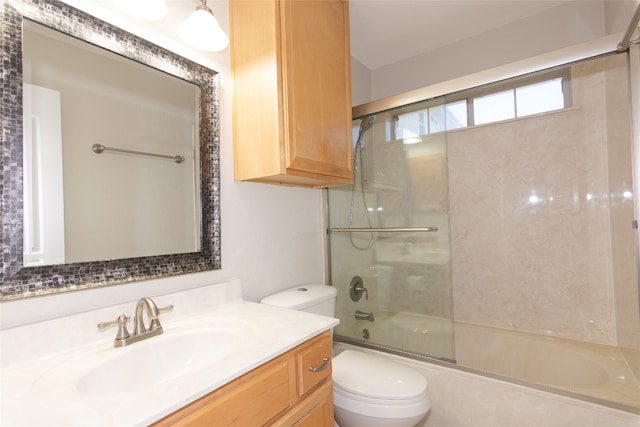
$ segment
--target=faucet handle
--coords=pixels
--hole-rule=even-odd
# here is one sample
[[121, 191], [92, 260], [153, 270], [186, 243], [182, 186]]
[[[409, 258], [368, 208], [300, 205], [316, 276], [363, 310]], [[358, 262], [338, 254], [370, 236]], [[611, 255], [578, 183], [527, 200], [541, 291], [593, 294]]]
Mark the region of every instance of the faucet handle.
[[354, 276], [351, 281], [349, 289], [350, 296], [353, 302], [359, 301], [363, 293], [365, 294], [365, 299], [368, 300], [368, 290], [364, 286], [362, 278], [359, 276]]
[[[158, 329], [162, 329], [162, 327], [158, 318], [158, 316], [152, 317], [154, 316], [150, 316], [150, 322], [149, 331], [153, 331]], [[157, 314], [166, 313], [164, 312], [172, 311], [174, 308], [173, 304], [160, 308], [157, 309]]]
[[130, 317], [122, 314], [114, 321], [105, 322], [101, 322], [96, 326], [101, 331], [109, 328], [113, 326], [118, 326], [118, 331], [115, 340], [117, 341], [126, 339], [130, 337], [130, 335], [126, 327], [126, 323], [130, 320]]
[[158, 309], [158, 313], [162, 313], [172, 311], [174, 309], [174, 305], [172, 304], [171, 304], [164, 307]]

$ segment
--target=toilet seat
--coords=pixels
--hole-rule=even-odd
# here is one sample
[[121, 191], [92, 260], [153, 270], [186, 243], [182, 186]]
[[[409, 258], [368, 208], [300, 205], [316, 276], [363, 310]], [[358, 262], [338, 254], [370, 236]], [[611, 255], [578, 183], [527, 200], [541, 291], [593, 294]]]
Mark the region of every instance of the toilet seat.
[[347, 411], [356, 414], [360, 414], [381, 419], [392, 419], [416, 417], [420, 418], [428, 412], [431, 406], [431, 402], [427, 392], [411, 401], [370, 399], [347, 393], [334, 387], [334, 403], [336, 411], [341, 410]]
[[418, 372], [412, 368], [381, 357], [357, 351], [345, 350], [333, 359], [334, 404], [337, 409], [381, 419], [392, 419], [416, 417], [420, 418], [429, 411], [431, 404], [428, 392], [426, 379]]
[[360, 400], [388, 401], [389, 405], [396, 401], [404, 402], [422, 398], [427, 390], [427, 380], [414, 369], [381, 357], [357, 351], [345, 350], [333, 359], [333, 381], [336, 388], [352, 395]]

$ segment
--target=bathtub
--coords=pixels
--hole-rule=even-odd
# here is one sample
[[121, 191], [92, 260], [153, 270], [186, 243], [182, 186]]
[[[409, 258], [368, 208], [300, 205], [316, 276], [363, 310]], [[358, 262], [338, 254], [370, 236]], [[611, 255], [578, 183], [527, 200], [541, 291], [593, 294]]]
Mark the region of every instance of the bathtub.
[[374, 322], [359, 320], [343, 323], [336, 331], [336, 335], [355, 339], [363, 343], [417, 355], [424, 355], [447, 361], [455, 362], [457, 366], [482, 374], [486, 373], [495, 377], [567, 392], [572, 395], [583, 396], [630, 407], [635, 410], [640, 409], [640, 387], [620, 350], [615, 347], [470, 324], [409, 313], [376, 313]]

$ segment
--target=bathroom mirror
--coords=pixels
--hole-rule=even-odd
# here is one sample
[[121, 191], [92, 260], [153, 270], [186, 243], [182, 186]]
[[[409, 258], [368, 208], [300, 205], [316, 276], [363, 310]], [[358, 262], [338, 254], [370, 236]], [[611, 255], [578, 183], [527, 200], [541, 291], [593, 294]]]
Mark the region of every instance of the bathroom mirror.
[[[2, 119], [3, 139], [1, 296], [4, 300], [220, 268], [218, 74], [58, 1], [4, 0], [0, 7], [3, 30], [1, 42], [2, 68]], [[43, 247], [56, 239], [60, 242], [47, 260], [42, 258]], [[57, 157], [42, 175], [42, 164]], [[43, 219], [55, 220], [48, 230], [43, 224]]]
[[196, 85], [26, 19], [23, 23], [23, 252], [23, 266], [47, 265], [196, 252], [200, 249], [198, 102], [200, 88]]

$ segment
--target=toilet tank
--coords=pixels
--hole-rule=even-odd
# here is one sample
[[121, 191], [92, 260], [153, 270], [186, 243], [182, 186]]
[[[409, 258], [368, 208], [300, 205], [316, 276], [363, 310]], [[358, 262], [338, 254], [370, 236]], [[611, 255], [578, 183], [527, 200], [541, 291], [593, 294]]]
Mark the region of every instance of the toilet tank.
[[327, 316], [334, 317], [335, 313], [335, 304], [337, 292], [335, 287], [319, 284], [309, 284], [295, 287], [273, 294], [262, 299], [260, 303], [286, 308]]

